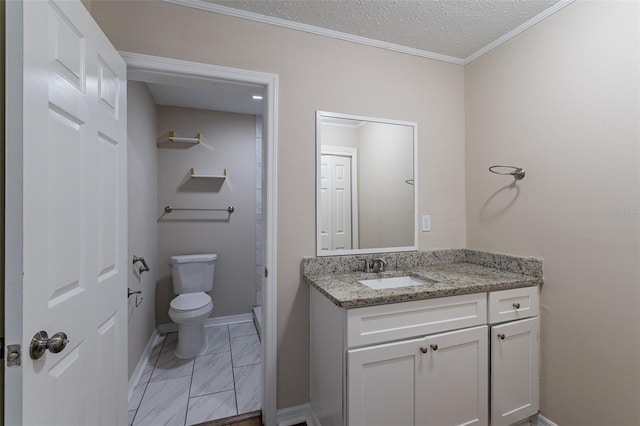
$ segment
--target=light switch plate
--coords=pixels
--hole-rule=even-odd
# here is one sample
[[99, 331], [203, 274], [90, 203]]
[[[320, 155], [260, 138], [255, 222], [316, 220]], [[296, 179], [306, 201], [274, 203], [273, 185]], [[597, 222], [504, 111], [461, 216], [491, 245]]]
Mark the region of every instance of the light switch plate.
[[429, 232], [431, 229], [431, 216], [429, 215], [422, 215], [422, 231], [425, 232]]

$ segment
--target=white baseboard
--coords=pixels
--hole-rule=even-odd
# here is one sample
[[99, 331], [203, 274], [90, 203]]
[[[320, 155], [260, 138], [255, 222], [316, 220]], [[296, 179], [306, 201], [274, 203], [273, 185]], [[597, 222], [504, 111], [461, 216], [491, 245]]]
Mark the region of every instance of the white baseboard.
[[141, 377], [148, 360], [155, 345], [161, 336], [157, 330], [153, 330], [153, 331], [145, 348], [139, 359], [135, 368], [128, 382], [128, 401], [130, 400], [133, 393], [134, 388], [138, 383]]
[[300, 423], [306, 422], [307, 426], [321, 426], [317, 418], [313, 412], [309, 403], [278, 410], [277, 413], [277, 426], [291, 426]]
[[541, 414], [538, 414], [535, 418], [536, 420], [535, 425], [540, 426], [558, 426], [557, 424], [545, 417]]
[[[321, 425], [310, 404], [306, 403], [301, 405], [278, 410], [277, 413], [277, 426], [291, 426], [300, 423], [306, 422], [307, 426], [321, 426]], [[532, 417], [528, 420], [523, 421], [520, 425], [530, 424], [533, 426], [558, 426], [557, 424], [540, 414]]]
[[[300, 405], [278, 410], [277, 413], [277, 426], [291, 426], [300, 423], [306, 422], [307, 426], [321, 426], [321, 425], [317, 417], [313, 411], [310, 403]], [[533, 426], [560, 426], [548, 419], [541, 414], [538, 414], [518, 424], [519, 425], [524, 425], [529, 424]]]
[[[205, 327], [210, 327], [233, 324], [253, 321], [253, 313], [244, 313], [246, 314], [233, 315], [221, 317], [209, 318], [205, 321]], [[178, 326], [174, 323], [170, 323], [168, 324], [162, 324], [158, 326], [158, 332], [162, 334], [172, 332], [178, 331]]]
[[[277, 415], [277, 426], [291, 426], [299, 423], [306, 422], [307, 426], [321, 426], [320, 423], [312, 409], [310, 403], [300, 405], [278, 410]], [[519, 424], [523, 425], [528, 423], [534, 426], [560, 426], [548, 419], [541, 414], [539, 414]]]
[[307, 426], [321, 426], [321, 424], [315, 413], [311, 407], [309, 409], [309, 416], [307, 422], [306, 420]]

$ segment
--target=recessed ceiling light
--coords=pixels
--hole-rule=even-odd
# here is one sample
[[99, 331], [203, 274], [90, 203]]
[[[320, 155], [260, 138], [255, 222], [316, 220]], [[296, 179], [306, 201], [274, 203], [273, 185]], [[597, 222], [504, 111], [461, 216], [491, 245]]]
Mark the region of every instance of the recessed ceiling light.
[[259, 95], [254, 95], [251, 97], [255, 100], [262, 100], [263, 98], [263, 96]]

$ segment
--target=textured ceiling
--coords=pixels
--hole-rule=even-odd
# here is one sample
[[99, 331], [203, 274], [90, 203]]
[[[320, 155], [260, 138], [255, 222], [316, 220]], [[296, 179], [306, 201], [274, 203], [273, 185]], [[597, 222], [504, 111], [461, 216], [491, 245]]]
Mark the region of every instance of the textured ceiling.
[[[224, 6], [218, 9], [236, 10], [267, 17], [266, 22], [272, 18], [352, 35], [458, 59], [463, 63], [481, 50], [523, 24], [555, 5], [569, 2], [569, 0], [338, 0], [204, 0], [195, 0], [204, 4]], [[260, 87], [248, 85], [236, 85], [223, 82], [166, 81], [159, 76], [152, 81], [145, 80], [157, 104], [260, 115], [262, 111], [262, 102], [251, 99], [251, 95], [261, 93]], [[165, 0], [192, 6], [193, 0]]]
[[349, 0], [207, 0], [207, 2], [245, 11], [381, 41], [429, 52], [464, 59], [556, 4], [558, 0]]

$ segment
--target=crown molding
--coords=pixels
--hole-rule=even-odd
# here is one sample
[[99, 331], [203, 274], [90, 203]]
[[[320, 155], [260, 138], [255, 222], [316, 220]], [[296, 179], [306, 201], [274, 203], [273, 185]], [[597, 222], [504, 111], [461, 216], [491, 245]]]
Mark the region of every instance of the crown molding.
[[386, 42], [309, 25], [241, 10], [215, 4], [200, 0], [162, 0], [166, 2], [207, 11], [249, 20], [278, 26], [347, 41], [402, 53], [441, 61], [461, 65], [465, 64], [463, 59], [449, 56], [427, 51]]
[[283, 19], [268, 16], [211, 3], [203, 0], [161, 0], [165, 2], [201, 10], [273, 25], [337, 39], [380, 48], [397, 52], [460, 65], [466, 65], [470, 63], [557, 12], [576, 0], [562, 0], [501, 37], [490, 43], [464, 59], [445, 55], [368, 38]]
[[513, 30], [492, 42], [464, 59], [463, 64], [466, 65], [470, 63], [506, 42], [550, 16], [567, 6], [576, 0], [560, 0], [559, 2], [517, 27]]

